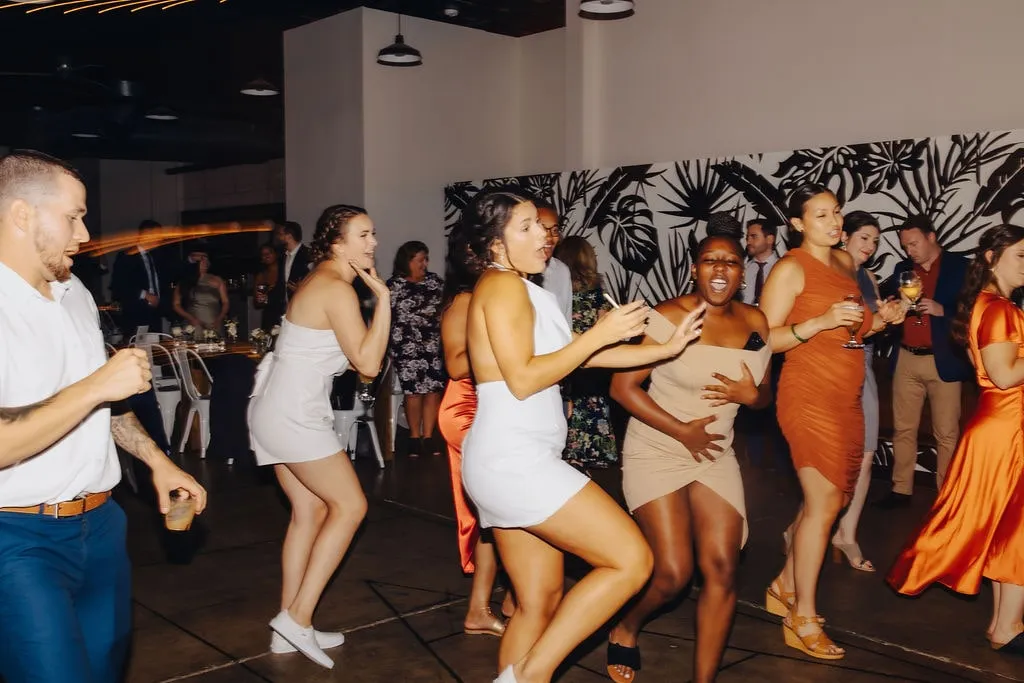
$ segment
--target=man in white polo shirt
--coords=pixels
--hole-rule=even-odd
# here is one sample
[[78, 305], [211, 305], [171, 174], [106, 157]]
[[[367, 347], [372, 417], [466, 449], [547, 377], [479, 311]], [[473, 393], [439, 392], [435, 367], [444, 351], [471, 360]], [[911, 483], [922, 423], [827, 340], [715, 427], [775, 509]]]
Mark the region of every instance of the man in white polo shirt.
[[205, 507], [205, 490], [173, 464], [148, 437], [130, 411], [112, 417], [109, 404], [148, 390], [151, 375], [143, 350], [123, 350], [107, 361], [94, 298], [71, 272], [72, 257], [89, 238], [83, 219], [86, 212], [86, 190], [76, 171], [62, 161], [37, 152], [19, 151], [0, 157], [0, 677], [11, 683], [34, 681], [103, 682], [119, 680], [130, 637], [130, 568], [125, 546], [125, 515], [109, 494], [121, 477], [114, 442], [151, 466], [162, 513], [168, 509], [170, 492], [182, 488], [197, 499], [197, 511]]

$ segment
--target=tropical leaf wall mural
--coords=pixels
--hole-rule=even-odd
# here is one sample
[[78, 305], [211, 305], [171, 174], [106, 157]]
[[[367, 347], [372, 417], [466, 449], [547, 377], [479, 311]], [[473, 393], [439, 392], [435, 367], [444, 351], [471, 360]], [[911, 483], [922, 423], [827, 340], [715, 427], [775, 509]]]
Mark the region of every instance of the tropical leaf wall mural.
[[[607, 285], [621, 302], [642, 297], [653, 303], [681, 294], [689, 286], [690, 252], [704, 235], [710, 214], [727, 210], [743, 221], [757, 217], [784, 227], [786, 198], [798, 185], [812, 180], [832, 188], [848, 212], [857, 209], [873, 212], [883, 227], [882, 245], [869, 267], [884, 280], [903, 257], [895, 230], [910, 215], [927, 214], [936, 226], [940, 243], [953, 252], [971, 251], [982, 231], [1001, 222], [1012, 222], [1024, 208], [1024, 131], [991, 132], [835, 146], [785, 152], [515, 177], [455, 182], [444, 189], [446, 231], [456, 223], [463, 208], [481, 188], [514, 183], [552, 203], [561, 217], [564, 234], [585, 236], [596, 248]], [[779, 252], [786, 250], [786, 235], [782, 229]]]

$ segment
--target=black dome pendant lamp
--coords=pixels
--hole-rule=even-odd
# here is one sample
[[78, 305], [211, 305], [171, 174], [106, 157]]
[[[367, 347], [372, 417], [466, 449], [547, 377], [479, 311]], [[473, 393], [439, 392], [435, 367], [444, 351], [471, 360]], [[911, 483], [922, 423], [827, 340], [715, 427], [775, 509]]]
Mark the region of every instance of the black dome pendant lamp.
[[377, 63], [385, 66], [404, 67], [412, 67], [422, 65], [423, 61], [421, 53], [413, 47], [405, 43], [401, 28], [401, 14], [398, 14], [398, 29], [394, 43], [380, 50], [377, 57]]

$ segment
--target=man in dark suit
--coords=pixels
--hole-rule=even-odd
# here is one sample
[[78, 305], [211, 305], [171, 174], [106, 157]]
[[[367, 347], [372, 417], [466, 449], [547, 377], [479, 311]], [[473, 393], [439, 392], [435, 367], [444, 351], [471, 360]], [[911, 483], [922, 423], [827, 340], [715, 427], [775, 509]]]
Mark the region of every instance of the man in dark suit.
[[[139, 326], [148, 326], [150, 332], [161, 332], [163, 311], [172, 298], [166, 280], [161, 280], [161, 273], [153, 254], [141, 245], [119, 253], [114, 262], [110, 286], [112, 299], [121, 305], [120, 323], [125, 343], [135, 335]], [[163, 452], [170, 455], [169, 437], [165, 432], [155, 390], [151, 387], [149, 391], [131, 397], [128, 402], [140, 422]], [[147, 234], [162, 226], [154, 220], [144, 220], [138, 225], [139, 245], [146, 244]]]
[[961, 382], [972, 379], [973, 373], [962, 350], [952, 344], [950, 328], [968, 265], [967, 259], [960, 255], [944, 251], [938, 243], [934, 227], [927, 216], [916, 216], [908, 219], [899, 229], [899, 239], [909, 258], [896, 267], [887, 288], [889, 294], [898, 290], [901, 273], [914, 270], [922, 282], [922, 293], [916, 308], [916, 315], [909, 314], [897, 333], [899, 342], [893, 381], [893, 410], [894, 438], [893, 489], [881, 502], [883, 508], [908, 505], [913, 491], [914, 475], [918, 451], [917, 435], [925, 399], [929, 401], [933, 434], [937, 445], [937, 480], [940, 488], [958, 439], [961, 410]]
[[[121, 305], [121, 327], [126, 340], [135, 334], [138, 326], [149, 325], [150, 331], [159, 332], [162, 328], [162, 303], [170, 300], [170, 292], [165, 292], [166, 282], [161, 280], [161, 274], [153, 254], [140, 245], [119, 253], [115, 260], [111, 277], [111, 291], [112, 299]], [[139, 226], [139, 244], [145, 244], [147, 233], [162, 226], [155, 221], [145, 219]]]
[[302, 229], [300, 225], [292, 220], [276, 226], [274, 236], [277, 243], [283, 250], [279, 261], [282, 265], [279, 269], [279, 279], [285, 286], [286, 301], [288, 300], [302, 281], [309, 273], [313, 265], [309, 249], [302, 242]]

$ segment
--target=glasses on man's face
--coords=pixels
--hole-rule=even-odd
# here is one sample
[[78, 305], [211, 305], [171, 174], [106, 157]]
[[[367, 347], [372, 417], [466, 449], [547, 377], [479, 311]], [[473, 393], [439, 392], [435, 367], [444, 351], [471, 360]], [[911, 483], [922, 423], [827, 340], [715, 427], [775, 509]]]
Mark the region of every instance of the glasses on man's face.
[[560, 226], [554, 225], [555, 226], [545, 227], [545, 231], [552, 236], [558, 236], [560, 233]]

